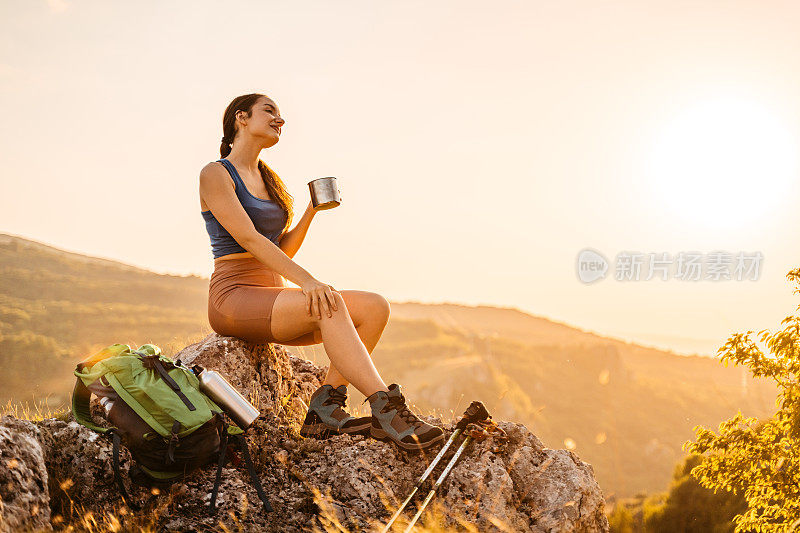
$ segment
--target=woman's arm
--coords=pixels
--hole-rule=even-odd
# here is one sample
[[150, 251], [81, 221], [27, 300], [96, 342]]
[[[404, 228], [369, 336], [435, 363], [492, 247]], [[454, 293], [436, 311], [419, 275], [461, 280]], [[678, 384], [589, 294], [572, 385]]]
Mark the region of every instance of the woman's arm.
[[236, 196], [234, 185], [225, 168], [215, 162], [205, 166], [200, 172], [200, 195], [215, 217], [237, 242], [257, 259], [268, 267], [299, 286], [305, 285], [314, 277], [294, 262], [270, 240], [258, 232]]
[[304, 240], [314, 216], [316, 212], [313, 208], [312, 202], [310, 201], [305, 212], [300, 220], [293, 229], [283, 234], [279, 242], [280, 249], [289, 257], [292, 259], [299, 249]]
[[322, 311], [331, 316], [331, 307], [335, 311], [337, 307], [331, 286], [318, 280], [292, 260], [275, 244], [256, 230], [251, 220], [236, 196], [234, 184], [227, 172], [219, 163], [214, 162], [206, 165], [200, 172], [200, 196], [218, 221], [234, 238], [237, 242], [263, 264], [299, 286], [306, 298], [306, 310], [310, 317], [314, 313], [321, 319]]
[[333, 296], [333, 287], [318, 280], [305, 269], [296, 263], [271, 241], [258, 232], [236, 196], [233, 182], [224, 167], [217, 162], [206, 164], [200, 172], [200, 196], [219, 222], [241, 246], [261, 262], [285, 278], [299, 286], [306, 298], [306, 311], [310, 317], [315, 313], [321, 320], [323, 311], [331, 317], [331, 308], [337, 311], [336, 300]]

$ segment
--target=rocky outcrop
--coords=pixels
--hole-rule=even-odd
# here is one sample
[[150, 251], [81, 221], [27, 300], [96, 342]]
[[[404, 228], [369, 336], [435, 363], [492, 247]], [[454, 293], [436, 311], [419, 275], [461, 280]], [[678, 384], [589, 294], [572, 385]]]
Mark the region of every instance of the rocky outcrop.
[[[209, 516], [207, 510], [215, 469], [210, 466], [169, 487], [151, 488], [129, 484], [132, 495], [144, 508], [134, 514], [121, 505], [110, 464], [111, 448], [108, 440], [78, 425], [69, 416], [30, 423], [7, 416], [0, 419], [0, 478], [3, 498], [2, 525], [8, 532], [24, 526], [33, 530], [70, 525], [78, 529], [135, 529], [139, 527], [171, 531], [218, 531], [224, 527], [243, 531], [378, 530], [408, 493], [437, 450], [428, 455], [408, 455], [388, 444], [361, 437], [338, 436], [324, 441], [304, 439], [298, 433], [308, 399], [324, 377], [325, 369], [291, 356], [281, 346], [251, 345], [213, 334], [175, 356], [189, 365], [197, 364], [220, 371], [261, 409], [262, 416], [247, 433], [256, 466], [275, 511], [266, 515], [244, 468], [230, 464], [224, 468], [216, 515]], [[523, 425], [500, 422], [509, 439], [498, 452], [490, 440], [471, 444], [438, 492], [427, 519], [459, 530], [470, 523], [482, 531], [608, 531], [603, 498], [590, 467], [570, 451], [548, 449]], [[449, 436], [453, 422], [426, 417], [429, 422], [444, 426]], [[438, 475], [457, 446], [453, 447], [433, 475]], [[126, 451], [122, 458], [123, 471], [132, 465]]]
[[0, 506], [0, 531], [4, 533], [28, 527], [32, 529], [47, 529], [50, 524], [50, 510], [48, 492], [48, 476], [41, 444], [41, 432], [37, 427], [29, 422], [8, 417], [3, 417], [0, 427], [0, 495], [2, 499]]

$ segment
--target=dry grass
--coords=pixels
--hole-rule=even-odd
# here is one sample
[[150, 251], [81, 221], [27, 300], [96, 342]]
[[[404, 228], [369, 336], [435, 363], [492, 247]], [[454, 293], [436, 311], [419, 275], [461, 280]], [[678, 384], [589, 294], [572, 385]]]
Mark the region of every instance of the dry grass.
[[20, 420], [39, 421], [49, 418], [55, 418], [61, 420], [66, 420], [70, 413], [69, 408], [61, 408], [53, 410], [40, 403], [35, 403], [31, 406], [30, 404], [14, 402], [9, 400], [6, 404], [0, 407], [0, 416], [10, 415]]
[[[51, 521], [54, 530], [66, 532], [105, 533], [138, 532], [149, 533], [159, 531], [159, 518], [170, 514], [169, 509], [175, 495], [171, 490], [139, 512], [133, 513], [124, 505], [118, 506], [114, 511], [101, 514], [93, 512], [71, 499], [68, 493], [70, 486], [69, 481], [61, 483], [61, 489], [69, 503], [69, 516], [58, 514], [53, 515]], [[435, 498], [412, 530], [419, 533], [442, 533], [459, 531], [463, 532], [476, 533], [480, 530], [465, 516], [456, 516]], [[344, 523], [330, 494], [322, 494], [317, 488], [312, 488], [314, 502], [318, 508], [319, 526], [315, 526], [310, 530], [316, 533], [348, 533], [353, 530]], [[252, 525], [247, 524], [247, 517], [251, 507], [246, 497], [242, 495], [238, 512], [229, 511], [226, 519], [220, 518], [215, 526], [227, 533], [247, 531]], [[404, 531], [415, 511], [413, 507], [394, 523], [391, 531], [395, 533]], [[369, 532], [380, 532], [387, 520], [376, 521], [368, 517], [363, 517], [369, 524]], [[513, 531], [499, 520], [490, 518], [490, 522], [500, 531]], [[446, 526], [448, 514], [456, 523], [452, 526]], [[393, 514], [395, 506], [387, 507], [387, 513]], [[260, 507], [256, 507], [254, 512], [261, 512]]]
[[[480, 531], [471, 520], [466, 517], [458, 515], [435, 499], [428, 506], [412, 530], [419, 533], [429, 533], [464, 532], [476, 533]], [[319, 509], [318, 517], [322, 528], [315, 526], [312, 531], [316, 533], [350, 533], [348, 525], [342, 523], [333, 500], [329, 494], [323, 495], [318, 489], [313, 489], [314, 500]], [[416, 510], [412, 503], [406, 510], [394, 523], [390, 531], [394, 533], [405, 531]], [[376, 533], [382, 531], [388, 518], [381, 521], [377, 521], [368, 517], [362, 516], [369, 524], [369, 531]], [[399, 503], [390, 503], [383, 492], [381, 498], [384, 504], [388, 516], [393, 515]], [[488, 519], [501, 531], [513, 531], [497, 518]], [[425, 496], [424, 492], [415, 497], [415, 502], [420, 503]], [[451, 522], [455, 521], [454, 525], [448, 526], [448, 515]]]
[[[134, 513], [125, 505], [118, 506], [114, 511], [101, 514], [88, 510], [81, 504], [72, 499], [68, 491], [72, 484], [72, 480], [66, 480], [61, 482], [59, 489], [63, 494], [63, 507], [69, 511], [62, 514], [55, 514], [50, 518], [54, 531], [97, 533], [111, 532], [115, 533], [126, 532], [139, 532], [150, 533], [158, 530], [158, 518], [163, 515], [174, 499], [172, 491], [168, 492], [165, 498], [157, 499], [153, 504], [148, 506], [140, 512]], [[154, 495], [160, 495], [160, 490], [155, 488], [150, 492]]]

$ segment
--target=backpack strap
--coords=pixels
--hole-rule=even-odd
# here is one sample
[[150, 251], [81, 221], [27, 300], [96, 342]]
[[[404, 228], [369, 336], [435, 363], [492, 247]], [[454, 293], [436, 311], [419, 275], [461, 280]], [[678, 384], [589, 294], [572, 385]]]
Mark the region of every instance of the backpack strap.
[[237, 441], [241, 448], [241, 451], [244, 458], [247, 469], [257, 493], [263, 504], [266, 512], [271, 512], [273, 509], [264, 491], [259, 477], [254, 467], [249, 451], [248, 446], [243, 434], [239, 434], [232, 437]]
[[225, 460], [227, 449], [228, 439], [233, 438], [239, 446], [243, 455], [248, 473], [266, 512], [272, 512], [273, 509], [264, 491], [259, 477], [255, 469], [250, 455], [248, 446], [243, 433], [235, 434], [230, 434], [227, 428], [228, 424], [225, 420], [225, 415], [220, 412], [222, 423], [222, 445], [214, 484], [211, 495], [211, 501], [209, 509], [210, 514], [215, 513], [215, 505], [219, 487], [221, 483], [221, 473]]
[[110, 432], [112, 437], [113, 445], [113, 464], [114, 476], [121, 494], [124, 502], [130, 507], [135, 510], [139, 510], [141, 509], [140, 505], [133, 501], [126, 489], [124, 485], [119, 465], [119, 454], [120, 442], [121, 440], [119, 434], [115, 431], [111, 430]]
[[[138, 352], [134, 352], [139, 355], [145, 367], [156, 370], [159, 375], [176, 394], [190, 411], [195, 411], [196, 407], [191, 402], [174, 379], [169, 375], [162, 362], [158, 354], [152, 355], [143, 355]], [[173, 369], [176, 365], [172, 365]]]
[[209, 508], [209, 514], [213, 515], [216, 510], [216, 501], [221, 481], [221, 475], [226, 456], [228, 440], [228, 432], [223, 418], [220, 414], [221, 425], [222, 429], [220, 432], [221, 440], [221, 447], [219, 459], [217, 467], [214, 485], [212, 490]]

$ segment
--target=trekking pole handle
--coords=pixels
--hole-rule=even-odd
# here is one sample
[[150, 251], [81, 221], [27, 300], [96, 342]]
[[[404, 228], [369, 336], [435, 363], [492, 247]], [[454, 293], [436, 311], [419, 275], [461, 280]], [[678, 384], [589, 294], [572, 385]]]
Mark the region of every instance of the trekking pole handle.
[[462, 419], [457, 422], [456, 427], [464, 430], [468, 424], [483, 421], [491, 418], [491, 416], [486, 409], [482, 402], [478, 401], [473, 401], [465, 411]]

